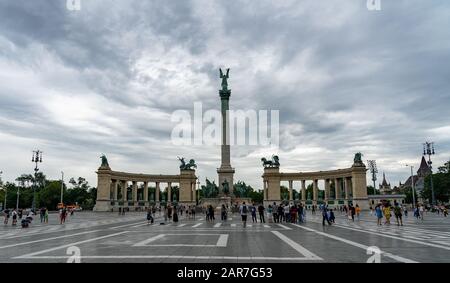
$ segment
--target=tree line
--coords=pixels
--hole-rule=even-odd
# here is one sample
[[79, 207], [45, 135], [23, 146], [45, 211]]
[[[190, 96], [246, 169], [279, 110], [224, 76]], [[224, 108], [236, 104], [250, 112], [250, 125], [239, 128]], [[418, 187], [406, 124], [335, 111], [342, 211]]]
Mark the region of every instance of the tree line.
[[[4, 184], [0, 184], [3, 188], [0, 192], [0, 202], [3, 206], [5, 202], [5, 193], [6, 195], [6, 206], [9, 208], [15, 208], [17, 203], [17, 194], [19, 194], [19, 208], [32, 208], [34, 189], [34, 184], [36, 184], [36, 208], [45, 207], [50, 210], [56, 210], [57, 206], [61, 199], [61, 180], [49, 180], [42, 172], [38, 172], [35, 177], [31, 174], [23, 174], [15, 179], [17, 183], [7, 182]], [[67, 205], [78, 204], [84, 210], [89, 210], [94, 207], [96, 199], [97, 189], [89, 185], [85, 178], [80, 177], [69, 179], [70, 188], [64, 182], [63, 187], [63, 202]]]

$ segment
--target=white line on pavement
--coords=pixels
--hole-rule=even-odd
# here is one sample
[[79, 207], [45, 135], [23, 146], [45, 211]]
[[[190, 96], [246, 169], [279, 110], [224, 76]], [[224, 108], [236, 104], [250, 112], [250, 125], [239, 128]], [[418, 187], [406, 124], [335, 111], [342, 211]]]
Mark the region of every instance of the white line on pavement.
[[[320, 235], [331, 238], [335, 240], [340, 241], [353, 246], [366, 250], [370, 247], [353, 241], [349, 240], [333, 235], [322, 232], [311, 228], [302, 226], [297, 224], [290, 224], [298, 227], [308, 231], [313, 232]], [[416, 263], [418, 262], [409, 259], [394, 255], [393, 254], [382, 251], [381, 252], [384, 256], [389, 257], [400, 262], [409, 263]]]
[[160, 235], [157, 235], [153, 237], [137, 243], [132, 246], [145, 246], [149, 243], [165, 237], [167, 235], [163, 234], [158, 234]]
[[124, 231], [116, 233], [90, 239], [73, 243], [68, 244], [40, 251], [24, 255], [16, 257], [13, 258], [23, 258], [32, 257], [40, 254], [49, 252], [60, 249], [66, 248], [68, 247], [86, 243], [91, 242], [102, 239], [110, 237], [112, 237], [126, 233], [128, 233], [128, 231]]
[[141, 220], [140, 222], [130, 223], [123, 225], [116, 226], [108, 228], [109, 229], [113, 229], [125, 227], [135, 225], [141, 223]]
[[198, 227], [199, 226], [203, 224], [204, 223], [198, 223], [194, 225], [193, 224], [192, 228]]
[[219, 227], [223, 224], [222, 223], [218, 223], [214, 225], [215, 228]]
[[188, 225], [185, 223], [183, 224], [181, 224], [176, 227], [182, 227]]
[[229, 226], [233, 227], [236, 227], [236, 224], [234, 223]]
[[266, 225], [262, 225], [266, 228], [270, 228], [270, 226], [265, 224]]
[[403, 238], [402, 237], [394, 236], [382, 233], [377, 233], [373, 231], [367, 231], [365, 230], [352, 228], [337, 224], [333, 226], [337, 227], [350, 230], [371, 234], [384, 237], [391, 238], [404, 241], [433, 247], [448, 250], [450, 250], [450, 247], [447, 247], [421, 241]]
[[285, 229], [286, 230], [292, 230], [292, 228], [286, 226], [281, 224], [276, 224], [279, 226]]
[[86, 234], [93, 233], [100, 231], [102, 230], [93, 230], [95, 231], [90, 231], [78, 233], [67, 235], [49, 238], [42, 239], [38, 240], [25, 242], [14, 244], [4, 246], [0, 246], [0, 249], [24, 245], [41, 242], [52, 240], [69, 237]]
[[[293, 261], [316, 260], [322, 260], [319, 258], [293, 257], [250, 257], [228, 256], [197, 256], [175, 255], [121, 255], [113, 256], [80, 256], [80, 259], [181, 259], [179, 258], [188, 259], [195, 259], [206, 260], [210, 259], [217, 260], [230, 260], [234, 261], [239, 260], [253, 260], [276, 261]], [[32, 256], [34, 257], [27, 256], [23, 256], [20, 258], [35, 259], [66, 259], [71, 256]]]
[[216, 245], [218, 247], [225, 247], [227, 246], [228, 236], [230, 235], [226, 234], [221, 234], [219, 237], [219, 238]]
[[271, 231], [271, 232], [290, 246], [298, 252], [307, 258], [316, 258], [322, 260], [324, 260], [323, 259], [314, 254], [289, 238], [277, 231]]

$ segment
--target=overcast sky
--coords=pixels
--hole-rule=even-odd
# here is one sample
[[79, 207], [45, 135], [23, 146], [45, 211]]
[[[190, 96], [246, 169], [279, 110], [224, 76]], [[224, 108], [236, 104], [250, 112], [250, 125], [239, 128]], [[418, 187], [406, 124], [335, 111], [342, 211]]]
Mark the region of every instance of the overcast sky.
[[368, 11], [365, 0], [331, 1], [251, 1], [173, 0], [167, 1], [81, 0], [81, 11], [71, 11], [66, 8], [66, 0], [0, 0], [0, 166], [4, 181], [11, 181], [21, 173], [33, 173], [32, 149], [44, 150], [42, 170], [49, 178], [58, 179], [63, 169], [66, 178], [82, 176], [95, 186], [100, 153], [105, 153], [113, 170], [141, 173], [174, 174], [178, 172], [178, 156], [196, 159], [202, 183], [205, 177], [217, 180], [216, 168], [220, 166], [220, 146], [174, 146], [169, 138], [175, 124], [170, 119], [173, 111], [183, 109], [192, 112], [194, 101], [202, 101], [204, 110], [220, 108], [218, 67], [231, 67], [229, 83], [232, 90], [230, 105], [232, 109], [280, 110], [280, 148], [275, 152], [270, 148], [258, 146], [233, 146], [231, 161], [236, 170], [235, 181], [244, 180], [258, 188], [262, 187], [260, 158], [277, 152], [284, 172], [327, 170], [351, 166], [355, 152], [362, 151], [364, 160], [377, 159], [381, 180], [383, 170], [393, 185], [407, 178], [409, 171], [405, 164], [419, 165], [423, 141], [435, 141], [437, 154], [433, 157], [435, 168], [450, 158], [450, 5], [449, 1], [381, 0], [381, 11]]

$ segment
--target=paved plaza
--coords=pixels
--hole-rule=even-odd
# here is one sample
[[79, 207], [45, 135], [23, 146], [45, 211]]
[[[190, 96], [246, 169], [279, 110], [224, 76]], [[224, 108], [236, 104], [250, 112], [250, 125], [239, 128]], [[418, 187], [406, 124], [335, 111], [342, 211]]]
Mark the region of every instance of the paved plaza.
[[381, 262], [450, 262], [450, 219], [429, 213], [423, 222], [410, 217], [405, 219], [405, 226], [400, 227], [396, 225], [377, 227], [375, 217], [368, 214], [362, 215], [359, 221], [351, 222], [338, 212], [335, 226], [322, 226], [320, 215], [307, 214], [307, 222], [302, 224], [280, 223], [248, 223], [247, 228], [243, 228], [239, 215], [234, 215], [227, 221], [206, 222], [202, 215], [197, 215], [197, 220], [181, 218], [180, 222], [160, 225], [161, 217], [157, 217], [154, 225], [147, 225], [144, 213], [129, 213], [124, 216], [119, 216], [115, 213], [104, 213], [82, 212], [74, 215], [63, 225], [58, 224], [56, 213], [51, 215], [49, 224], [41, 224], [37, 218], [30, 227], [25, 229], [2, 225], [0, 229], [0, 262], [68, 262], [74, 255], [73, 246], [79, 249], [80, 262], [183, 262], [187, 263], [208, 262], [335, 262], [366, 262], [372, 255], [367, 253], [367, 247], [376, 246], [381, 250]]

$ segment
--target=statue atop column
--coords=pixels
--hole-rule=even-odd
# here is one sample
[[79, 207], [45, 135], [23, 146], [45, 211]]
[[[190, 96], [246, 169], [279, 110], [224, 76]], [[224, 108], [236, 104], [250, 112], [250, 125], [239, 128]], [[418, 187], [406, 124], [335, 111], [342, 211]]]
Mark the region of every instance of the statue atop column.
[[226, 70], [226, 74], [224, 75], [221, 68], [219, 68], [220, 73], [220, 77], [222, 80], [221, 87], [222, 85], [222, 91], [228, 91], [228, 85], [227, 80], [229, 77], [229, 70], [231, 69], [227, 68]]
[[356, 153], [354, 158], [354, 162], [353, 166], [365, 166], [362, 160], [362, 155], [364, 155], [360, 152]]
[[190, 159], [188, 164], [185, 162], [185, 158], [183, 157], [178, 157], [179, 161], [181, 162], [180, 169], [181, 170], [194, 170], [191, 168], [197, 168], [197, 166], [194, 159]]
[[276, 168], [280, 167], [279, 157], [277, 155], [273, 155], [271, 160], [269, 160], [263, 157], [262, 159], [261, 157], [261, 161], [263, 164], [264, 168]]
[[106, 154], [102, 154], [100, 157], [102, 162], [101, 163], [101, 167], [108, 168], [109, 168], [109, 164], [106, 156], [104, 155]]

